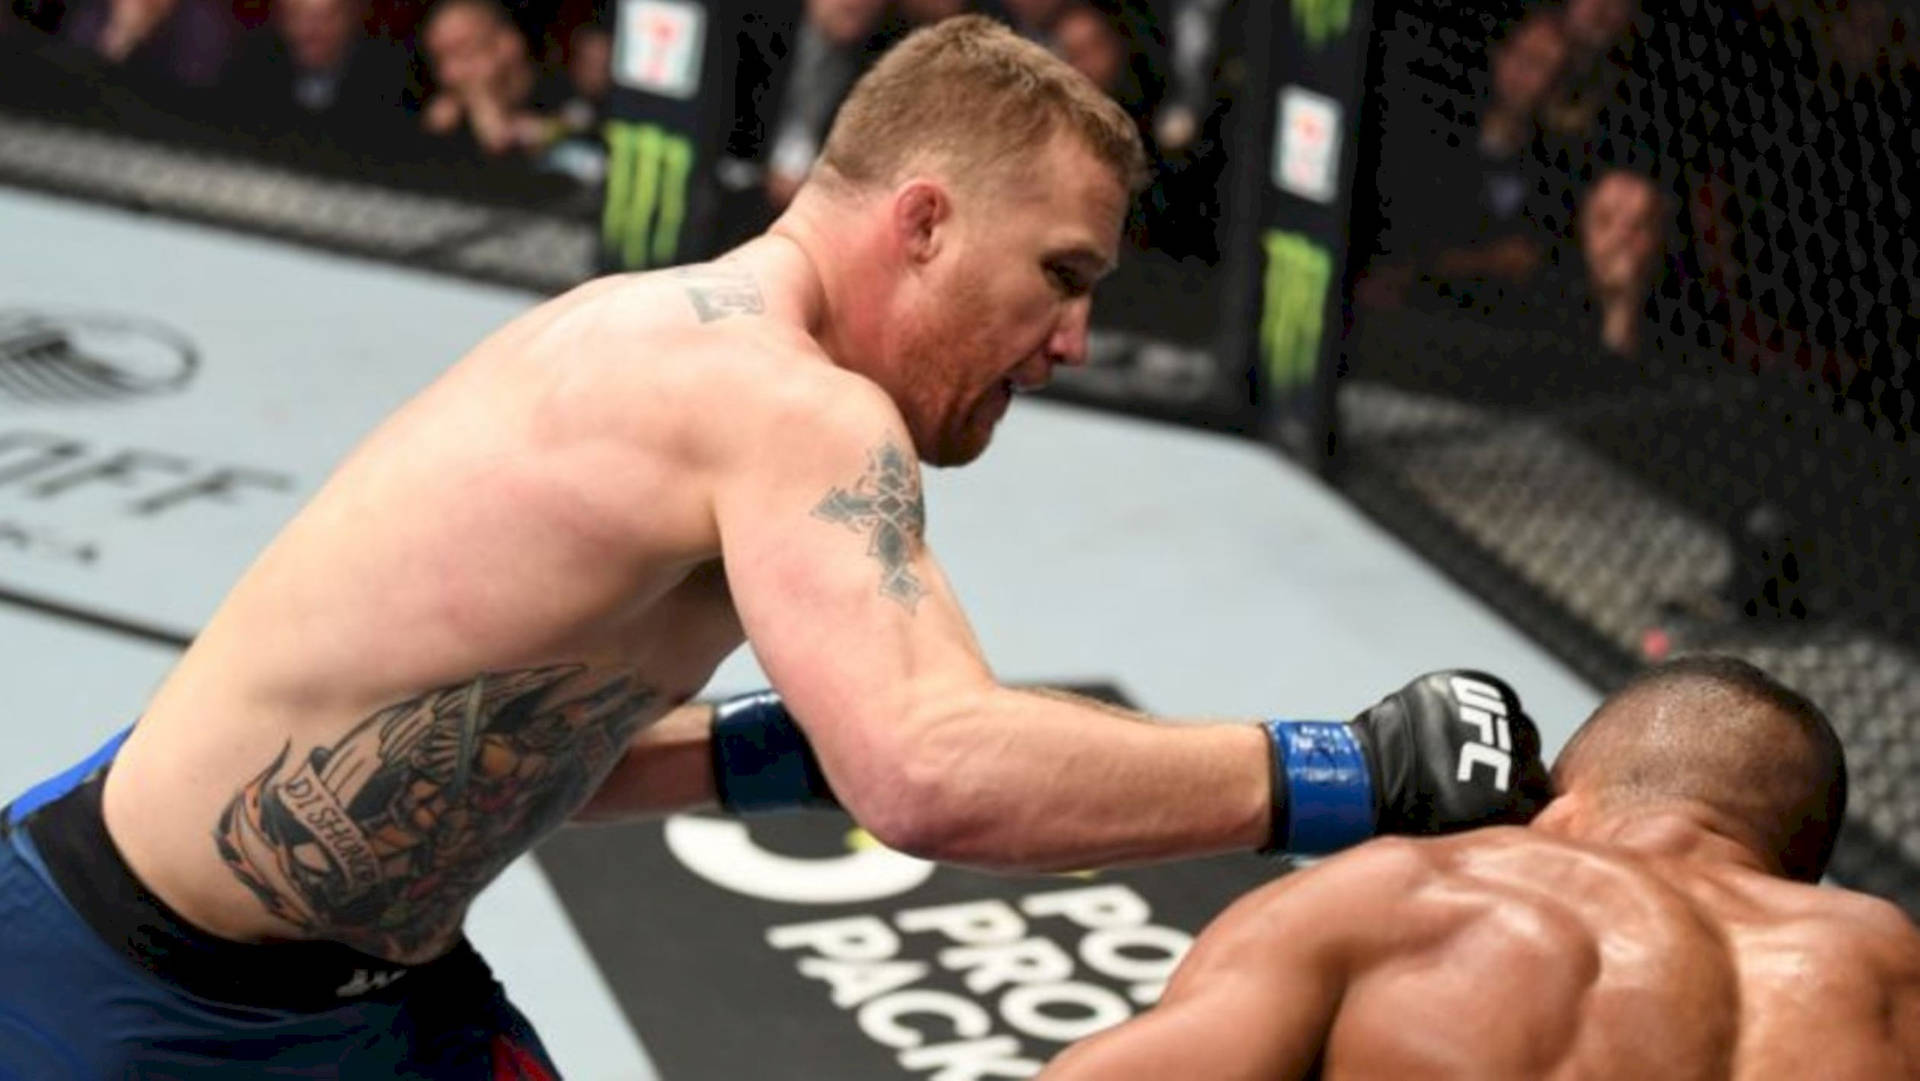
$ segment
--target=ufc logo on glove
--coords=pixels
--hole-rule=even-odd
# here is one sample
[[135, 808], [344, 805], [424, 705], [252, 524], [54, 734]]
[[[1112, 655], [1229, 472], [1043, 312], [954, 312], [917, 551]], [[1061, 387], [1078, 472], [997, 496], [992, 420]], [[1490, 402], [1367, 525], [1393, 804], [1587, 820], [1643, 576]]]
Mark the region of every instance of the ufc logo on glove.
[[1458, 706], [1458, 718], [1477, 732], [1478, 740], [1461, 744], [1456, 777], [1462, 784], [1471, 781], [1474, 767], [1484, 765], [1494, 769], [1494, 786], [1501, 792], [1508, 791], [1512, 764], [1511, 754], [1512, 740], [1504, 697], [1492, 686], [1469, 677], [1453, 676], [1449, 682]]

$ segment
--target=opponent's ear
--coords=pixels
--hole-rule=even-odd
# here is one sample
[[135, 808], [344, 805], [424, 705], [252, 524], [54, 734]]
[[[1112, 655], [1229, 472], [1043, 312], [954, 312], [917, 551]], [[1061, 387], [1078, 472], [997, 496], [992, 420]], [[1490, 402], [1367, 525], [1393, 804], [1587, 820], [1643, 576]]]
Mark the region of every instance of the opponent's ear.
[[953, 209], [950, 195], [942, 186], [929, 179], [917, 178], [907, 182], [896, 191], [892, 204], [895, 238], [908, 262], [917, 266], [931, 261], [939, 252], [944, 239], [944, 228], [951, 220]]

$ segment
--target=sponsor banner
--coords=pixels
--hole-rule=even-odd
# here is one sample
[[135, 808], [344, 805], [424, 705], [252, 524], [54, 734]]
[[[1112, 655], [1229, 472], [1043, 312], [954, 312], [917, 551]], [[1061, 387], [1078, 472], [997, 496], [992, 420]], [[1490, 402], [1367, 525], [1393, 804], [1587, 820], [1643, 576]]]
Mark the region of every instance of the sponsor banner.
[[702, 4], [680, 0], [622, 0], [619, 6], [613, 74], [619, 84], [636, 90], [679, 99], [691, 99], [698, 93], [705, 42], [707, 11]]
[[1260, 336], [1260, 346], [1269, 394], [1282, 395], [1295, 392], [1312, 381], [1321, 357], [1327, 294], [1332, 282], [1332, 255], [1309, 236], [1273, 229], [1265, 234], [1265, 271]]
[[609, 154], [607, 186], [602, 218], [603, 246], [618, 270], [637, 270], [672, 265], [681, 261], [686, 244], [685, 232], [695, 151], [689, 139], [658, 124], [613, 121], [606, 126]]
[[1200, 928], [1232, 900], [1282, 871], [1284, 864], [1249, 855], [1137, 870], [1037, 877], [994, 876], [925, 863], [882, 848], [843, 815], [821, 812], [743, 820], [685, 815], [656, 824], [565, 830], [541, 846], [539, 861], [660, 1072], [669, 1081], [722, 1077], [743, 1081], [801, 1076], [860, 1079], [1029, 1077], [1068, 1044], [1118, 1023], [1153, 1004]]
[[1342, 136], [1341, 106], [1336, 100], [1296, 85], [1282, 87], [1279, 96], [1278, 137], [1275, 141], [1274, 182], [1280, 189], [1318, 203], [1331, 204], [1339, 197], [1339, 171]]
[[1313, 48], [1318, 49], [1339, 38], [1347, 32], [1351, 24], [1353, 0], [1288, 0], [1294, 21], [1303, 40]]
[[665, 1080], [831, 1078], [838, 1080], [1028, 1078], [1070, 1043], [1121, 1022], [1154, 1004], [1200, 928], [1232, 900], [1283, 871], [1282, 862], [1246, 855], [1136, 869], [1043, 876], [990, 875], [927, 863], [883, 848], [841, 813], [809, 812], [744, 819], [697, 815], [657, 823], [565, 830], [543, 843], [538, 859]]
[[0, 196], [0, 348], [0, 593], [191, 636], [240, 572], [366, 430], [458, 358], [484, 334], [526, 308], [531, 298], [149, 219], [12, 192]]

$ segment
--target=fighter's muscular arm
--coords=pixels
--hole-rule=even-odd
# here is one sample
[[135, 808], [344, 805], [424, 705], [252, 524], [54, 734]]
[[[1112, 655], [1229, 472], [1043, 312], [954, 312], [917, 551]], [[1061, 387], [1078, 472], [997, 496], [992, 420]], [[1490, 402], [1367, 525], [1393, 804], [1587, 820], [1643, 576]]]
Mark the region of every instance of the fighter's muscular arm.
[[1366, 845], [1313, 868], [1291, 874], [1240, 899], [1206, 927], [1153, 1010], [1067, 1049], [1040, 1076], [1040, 1081], [1290, 1081], [1313, 1076], [1345, 990], [1375, 947], [1369, 937], [1394, 923], [1391, 909], [1420, 876], [1423, 865], [1405, 842], [1391, 841]]
[[1266, 737], [1256, 726], [1139, 724], [1069, 696], [1015, 691], [999, 686], [925, 540], [920, 471], [907, 432], [888, 398], [869, 384], [835, 371], [784, 389], [736, 429], [732, 458], [717, 485], [715, 507], [733, 600], [760, 661], [809, 738], [840, 801], [867, 828], [895, 848], [938, 859], [1004, 868], [1046, 869], [1258, 847], [1269, 838], [1270, 786]]

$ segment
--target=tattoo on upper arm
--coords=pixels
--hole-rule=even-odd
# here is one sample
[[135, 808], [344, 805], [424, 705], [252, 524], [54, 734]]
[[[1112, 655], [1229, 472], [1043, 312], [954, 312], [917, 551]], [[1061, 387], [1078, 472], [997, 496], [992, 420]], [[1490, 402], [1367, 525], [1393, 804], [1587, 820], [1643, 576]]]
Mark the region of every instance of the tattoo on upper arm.
[[683, 287], [703, 324], [735, 315], [763, 313], [765, 307], [764, 298], [757, 281], [751, 271], [737, 264], [717, 262], [678, 269], [674, 274], [684, 282]]
[[579, 664], [482, 674], [470, 681], [431, 690], [372, 714], [332, 745], [293, 756], [291, 743], [223, 810], [213, 834], [220, 858], [269, 911], [302, 929], [378, 955], [402, 960], [448, 936], [475, 893], [540, 836], [558, 825], [591, 795], [659, 694], [628, 674], [584, 687], [572, 682], [587, 669]]
[[869, 467], [850, 489], [834, 487], [813, 511], [814, 516], [869, 534], [868, 554], [882, 566], [881, 593], [900, 602], [911, 613], [926, 590], [912, 570], [911, 562], [924, 533], [924, 506], [918, 473], [912, 456], [890, 440], [869, 452]]

